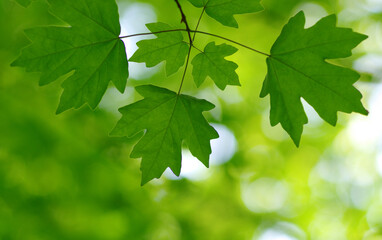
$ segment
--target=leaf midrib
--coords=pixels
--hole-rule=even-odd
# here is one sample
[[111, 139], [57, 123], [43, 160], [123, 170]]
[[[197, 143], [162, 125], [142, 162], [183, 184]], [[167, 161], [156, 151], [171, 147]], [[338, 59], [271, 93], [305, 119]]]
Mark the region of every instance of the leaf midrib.
[[322, 46], [330, 44], [337, 43], [341, 42], [355, 40], [359, 38], [353, 37], [355, 38], [344, 39], [340, 40], [332, 41], [327, 42], [314, 45], [309, 46], [296, 49], [280, 53], [272, 54], [272, 56], [278, 56], [290, 54], [295, 52], [302, 51], [308, 49]]
[[[117, 35], [114, 33], [109, 29], [105, 26], [89, 16], [84, 13], [73, 6], [71, 5], [69, 6], [85, 17], [89, 19], [98, 25], [102, 28], [106, 30], [106, 31], [110, 33], [114, 36], [117, 37], [118, 35], [117, 33]], [[65, 21], [67, 21], [66, 19]]]
[[[277, 81], [277, 83], [281, 91], [280, 92], [281, 96], [283, 100], [284, 105], [286, 110], [289, 121], [289, 122], [293, 122], [289, 112], [289, 108], [286, 107], [285, 102], [286, 104], [284, 93], [282, 90], [280, 83], [280, 82], [276, 69], [275, 65], [274, 65], [271, 60], [270, 63], [272, 66], [273, 71], [275, 75], [275, 77]], [[292, 124], [290, 124], [292, 128], [292, 131], [295, 131], [295, 126]], [[281, 120], [280, 120], [277, 122], [281, 122]]]
[[[225, 76], [226, 76], [226, 81], [227, 79], [226, 83], [222, 83], [226, 85], [222, 88], [224, 88], [228, 85], [230, 85], [229, 82], [230, 77], [225, 73], [223, 69], [218, 66], [220, 65], [216, 65], [214, 61], [211, 60], [211, 59], [206, 52], [202, 52], [202, 54], [204, 54], [208, 60], [217, 70]], [[224, 56], [222, 59], [228, 63], [234, 63], [232, 62], [227, 60], [224, 58], [228, 56]], [[216, 82], [213, 78], [212, 78], [210, 74], [207, 75], [210, 76], [213, 80], [216, 84], [217, 85], [219, 84], [217, 83]], [[234, 71], [235, 75], [236, 73], [236, 68]], [[221, 64], [220, 66], [222, 66]]]
[[76, 88], [76, 91], [73, 92], [72, 96], [77, 96], [78, 93], [82, 91], [85, 86], [92, 78], [100, 69], [104, 64], [117, 45], [118, 42], [116, 42], [112, 48], [110, 50], [106, 56], [102, 61], [101, 63], [94, 71], [79, 88]]
[[[140, 56], [138, 57], [146, 56], [155, 52], [157, 52], [165, 49], [174, 47], [183, 43], [184, 43], [188, 44], [187, 43], [183, 41], [170, 45], [168, 45], [164, 47], [157, 48], [151, 51], [143, 53], [138, 55], [137, 57]], [[136, 61], [131, 59], [133, 58], [132, 56], [129, 60], [129, 61], [134, 62]], [[149, 39], [148, 41], [150, 41]]]
[[59, 51], [50, 53], [45, 55], [38, 56], [36, 57], [23, 59], [23, 61], [31, 61], [36, 59], [43, 58], [53, 55], [62, 53], [68, 51], [73, 51], [82, 48], [84, 48], [92, 46], [107, 43], [116, 40], [121, 40], [118, 38], [113, 38], [115, 39], [104, 40], [106, 41], [94, 42], [89, 44], [78, 46], [71, 48], [64, 49]]
[[338, 93], [338, 92], [329, 87], [325, 85], [319, 81], [301, 71], [285, 62], [284, 61], [273, 56], [271, 56], [271, 58], [276, 60], [283, 64], [289, 68], [293, 70], [306, 78], [307, 78], [313, 81], [319, 85], [323, 87], [336, 95], [344, 100], [349, 103], [351, 103], [351, 101]]
[[149, 169], [148, 168], [147, 173], [150, 173], [153, 167], [157, 160], [162, 148], [164, 141], [165, 138], [170, 127], [172, 120], [174, 116], [177, 104], [179, 100], [180, 96], [178, 93], [175, 97], [176, 97], [176, 101], [175, 101], [173, 110], [169, 120], [168, 124], [165, 129], [164, 135], [163, 135], [161, 143], [155, 156], [151, 162]]

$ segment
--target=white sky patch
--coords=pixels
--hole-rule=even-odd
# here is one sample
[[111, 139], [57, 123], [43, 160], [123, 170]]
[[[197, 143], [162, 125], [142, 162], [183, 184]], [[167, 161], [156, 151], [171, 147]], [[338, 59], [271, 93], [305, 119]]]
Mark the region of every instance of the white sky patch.
[[211, 172], [205, 167], [203, 163], [202, 163], [189, 152], [189, 150], [183, 150], [182, 153], [182, 164], [181, 173], [179, 177], [175, 176], [173, 172], [168, 168], [165, 172], [164, 174], [168, 179], [175, 180], [179, 180], [185, 178], [186, 178], [192, 181], [202, 181], [208, 178], [211, 174]]
[[379, 175], [382, 176], [382, 151], [380, 151], [376, 158], [376, 169]]
[[353, 204], [357, 209], [363, 210], [367, 210], [374, 196], [374, 186], [370, 186], [352, 185], [350, 191], [350, 197]]
[[306, 233], [302, 230], [296, 225], [289, 222], [277, 222], [270, 227], [266, 226], [260, 226], [256, 232], [252, 239], [255, 240], [305, 240], [306, 238]]
[[347, 131], [348, 136], [354, 147], [360, 150], [367, 152], [375, 151], [379, 142], [381, 142], [382, 138], [382, 88], [382, 84], [375, 87], [369, 102], [369, 106], [368, 108], [370, 113], [368, 117], [359, 115], [355, 116], [354, 119], [349, 124]]
[[344, 9], [339, 13], [338, 14], [338, 18], [340, 21], [349, 22], [356, 20], [358, 20], [362, 18], [368, 14], [368, 11], [366, 7], [365, 0], [340, 0], [340, 6], [344, 6]]
[[372, 74], [374, 78], [378, 79], [382, 79], [382, 55], [372, 53], [364, 56], [356, 60], [354, 64], [354, 68], [359, 72], [362, 72]]
[[213, 139], [211, 142], [212, 153], [210, 156], [210, 164], [211, 166], [224, 164], [230, 160], [236, 152], [237, 150], [237, 142], [235, 137], [231, 130], [229, 130], [226, 126], [218, 124], [211, 124], [219, 134], [219, 138], [217, 139]]
[[298, 240], [298, 239], [287, 234], [281, 231], [273, 229], [269, 229], [265, 231], [260, 237], [256, 239], [255, 238], [252, 240]]
[[[121, 36], [124, 36], [139, 33], [144, 33], [151, 32], [146, 28], [145, 24], [150, 23], [157, 22], [157, 17], [153, 7], [149, 4], [141, 3], [126, 3], [124, 4], [120, 4], [120, 14], [121, 32]], [[153, 68], [147, 69], [144, 63], [135, 63], [129, 62], [129, 67], [130, 77], [136, 79], [148, 78], [160, 70], [158, 66]], [[137, 42], [144, 39], [153, 38], [153, 36], [140, 36], [138, 37], [123, 38], [125, 45], [128, 58], [131, 57], [138, 48], [136, 45]]]
[[307, 126], [303, 126], [309, 128], [314, 128], [318, 127], [324, 123], [324, 122], [315, 110], [311, 105], [304, 100], [306, 99], [301, 98], [301, 101], [303, 105], [303, 107], [308, 118], [309, 123]]
[[[210, 166], [220, 165], [230, 160], [236, 152], [237, 148], [237, 142], [235, 137], [231, 130], [229, 130], [226, 126], [218, 124], [211, 124], [219, 134], [219, 138], [211, 140], [211, 145], [212, 153], [210, 156]], [[180, 177], [175, 176], [170, 169], [167, 169], [164, 174], [168, 178], [174, 180], [178, 180], [184, 178], [186, 178], [192, 181], [201, 181], [207, 179], [211, 174], [211, 170], [207, 169], [204, 165], [187, 150], [182, 150], [182, 167]]]
[[327, 11], [321, 6], [317, 4], [311, 3], [305, 3], [296, 7], [295, 13], [296, 13], [302, 10], [303, 11], [304, 11], [306, 18], [306, 22], [305, 27], [308, 28], [314, 25], [318, 21], [322, 18], [328, 15]]
[[380, 0], [365, 0], [365, 8], [369, 11], [375, 13], [382, 12], [382, 1]]

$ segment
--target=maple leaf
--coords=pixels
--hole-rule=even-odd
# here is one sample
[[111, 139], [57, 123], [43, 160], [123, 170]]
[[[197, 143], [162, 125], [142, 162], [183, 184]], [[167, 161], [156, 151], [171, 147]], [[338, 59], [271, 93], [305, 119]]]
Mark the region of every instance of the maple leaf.
[[168, 76], [173, 74], [178, 71], [180, 67], [184, 65], [186, 57], [188, 53], [189, 47], [187, 42], [185, 42], [183, 36], [181, 32], [172, 32], [154, 33], [156, 32], [165, 31], [173, 29], [172, 27], [167, 24], [158, 22], [159, 23], [154, 23], [146, 24], [147, 28], [158, 37], [155, 39], [143, 40], [138, 42], [137, 45], [139, 48], [128, 61], [141, 63], [145, 62], [147, 67], [151, 67], [155, 66], [161, 62], [166, 60], [166, 72]]
[[224, 90], [227, 85], [233, 85], [240, 86], [239, 78], [235, 71], [239, 67], [236, 63], [226, 60], [225, 57], [233, 54], [239, 50], [235, 48], [226, 44], [222, 44], [217, 46], [213, 41], [205, 47], [204, 52], [200, 53], [194, 57], [192, 62], [193, 66], [193, 72], [192, 72], [195, 82], [198, 87], [204, 82], [207, 76], [210, 76], [211, 78], [216, 84], [220, 89]]
[[349, 113], [356, 112], [367, 115], [368, 113], [361, 103], [362, 94], [352, 85], [361, 77], [355, 71], [334, 65], [324, 60], [348, 57], [352, 54], [351, 50], [368, 37], [354, 32], [350, 29], [336, 27], [336, 15], [331, 15], [322, 19], [310, 28], [304, 30], [305, 20], [304, 12], [300, 12], [287, 23], [280, 36], [272, 47], [271, 56], [267, 58], [268, 72], [260, 97], [270, 94], [271, 100], [271, 110], [270, 117], [271, 125], [281, 124], [291, 137], [296, 145], [299, 145], [303, 127], [308, 122], [300, 97], [304, 98], [317, 112], [319, 116], [332, 125], [336, 125], [338, 111]]
[[238, 28], [238, 24], [234, 17], [235, 14], [254, 13], [263, 10], [263, 8], [260, 3], [260, 0], [189, 0], [190, 3], [199, 8], [205, 8], [205, 12], [210, 16], [222, 24], [226, 26]]
[[105, 92], [111, 80], [120, 92], [124, 91], [128, 74], [128, 66], [124, 43], [119, 39], [120, 29], [119, 19], [117, 6], [114, 0], [95, 1], [91, 0], [48, 0], [53, 14], [67, 23], [72, 27], [46, 27], [30, 29], [25, 32], [32, 44], [23, 50], [21, 56], [11, 65], [24, 67], [29, 71], [42, 72], [40, 85], [45, 85], [74, 70], [74, 73], [62, 83], [64, 90], [56, 113], [60, 113], [71, 108], [78, 108], [87, 102], [93, 109], [97, 106]]
[[218, 137], [218, 133], [207, 122], [201, 112], [213, 109], [214, 105], [204, 100], [197, 99], [186, 95], [179, 95], [169, 90], [150, 85], [145, 85], [136, 87], [137, 92], [142, 95], [145, 99], [119, 109], [123, 116], [114, 129], [111, 134], [117, 136], [126, 136], [130, 137], [146, 129], [145, 134], [134, 148], [131, 154], [131, 158], [142, 158], [141, 170], [142, 172], [142, 185], [155, 178], [159, 178], [168, 166], [173, 171], [175, 175], [179, 176], [181, 169], [181, 159], [182, 141], [184, 140], [192, 154], [200, 160], [205, 166], [209, 167], [209, 156], [211, 153], [210, 140]]

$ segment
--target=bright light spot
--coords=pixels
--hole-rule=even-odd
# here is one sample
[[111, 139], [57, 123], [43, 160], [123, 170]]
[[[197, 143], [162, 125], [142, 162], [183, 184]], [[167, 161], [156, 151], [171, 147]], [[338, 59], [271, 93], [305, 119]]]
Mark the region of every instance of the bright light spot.
[[380, 0], [366, 0], [366, 1], [365, 5], [367, 10], [374, 13], [377, 13], [382, 11], [382, 1]]
[[380, 85], [375, 88], [369, 102], [369, 109], [370, 113], [368, 117], [358, 116], [351, 122], [349, 124], [347, 130], [349, 138], [353, 144], [357, 149], [363, 150], [366, 152], [374, 151], [376, 143], [382, 140], [382, 135], [381, 137], [382, 129], [382, 107], [381, 109], [382, 101], [382, 86]]
[[318, 175], [323, 179], [329, 182], [335, 183], [348, 182], [351, 178], [349, 171], [339, 158], [336, 158], [332, 160], [323, 159], [318, 162], [314, 170], [317, 171]]
[[183, 178], [186, 178], [192, 181], [201, 181], [207, 179], [210, 175], [210, 171], [196, 158], [188, 151], [190, 150], [183, 150], [182, 153], [182, 164], [181, 173], [179, 177], [175, 176], [173, 172], [169, 169], [166, 169], [165, 173], [164, 174], [168, 179], [175, 180], [179, 180]]
[[367, 73], [372, 74], [374, 78], [379, 79], [382, 77], [382, 56], [378, 54], [368, 54], [356, 60], [354, 64], [354, 68], [359, 72], [363, 72]]
[[305, 27], [307, 28], [312, 26], [319, 20], [323, 17], [327, 16], [328, 14], [326, 10], [321, 6], [317, 4], [309, 3], [305, 3], [296, 7], [296, 13], [302, 10], [303, 11], [304, 11], [306, 18], [306, 23]]
[[376, 168], [379, 175], [382, 176], [382, 152], [381, 152], [377, 155], [376, 160]]
[[[220, 165], [228, 161], [232, 158], [236, 151], [237, 147], [237, 143], [234, 135], [228, 128], [223, 125], [217, 124], [211, 124], [219, 134], [219, 138], [211, 141], [211, 145], [212, 153], [210, 156], [210, 166]], [[169, 168], [165, 172], [165, 176], [170, 179], [174, 180], [178, 180], [182, 178], [186, 178], [193, 181], [201, 181], [207, 179], [211, 175], [209, 170], [195, 157], [191, 154], [189, 150], [182, 150], [182, 167], [180, 177], [175, 176]]]
[[248, 209], [252, 211], [257, 213], [266, 212], [271, 212], [279, 210], [282, 208], [288, 196], [288, 186], [283, 182], [270, 178], [261, 178], [249, 184], [245, 184], [242, 188], [242, 198], [244, 203]]
[[368, 13], [367, 9], [365, 9], [365, 5], [366, 6], [364, 1], [356, 0], [342, 0], [340, 4], [346, 6], [338, 15], [339, 19], [346, 22], [350, 22], [359, 19], [366, 16]]
[[297, 238], [290, 236], [283, 232], [278, 231], [280, 230], [269, 229], [264, 232], [258, 240], [298, 240]]
[[350, 195], [353, 205], [357, 208], [362, 210], [366, 210], [370, 203], [372, 199], [374, 191], [373, 186], [369, 186], [353, 185], [350, 190]]
[[306, 99], [301, 98], [302, 103], [307, 116], [309, 121], [309, 127], [312, 128], [316, 128], [321, 125], [322, 125], [324, 121], [321, 118], [311, 105], [304, 100]]
[[211, 166], [216, 165], [220, 165], [227, 162], [232, 158], [235, 153], [237, 149], [237, 143], [236, 139], [234, 135], [226, 126], [218, 124], [211, 124], [219, 134], [219, 138], [217, 139], [213, 139], [211, 142], [212, 153], [210, 156], [210, 164]]
[[[138, 3], [128, 3], [128, 5], [124, 4], [120, 4], [121, 14], [120, 12], [121, 20], [120, 18], [121, 28], [121, 36], [125, 36], [130, 34], [143, 33], [150, 32], [145, 26], [145, 24], [150, 23], [157, 22], [156, 14], [153, 8], [150, 4]], [[129, 62], [130, 77], [136, 79], [148, 78], [154, 74], [158, 71], [158, 67], [155, 67], [148, 72], [144, 63], [135, 63]], [[127, 56], [130, 58], [137, 49], [136, 43], [140, 40], [150, 38], [146, 36], [138, 37], [124, 38], [123, 40], [125, 44]]]
[[304, 240], [306, 239], [306, 235], [304, 231], [302, 231], [299, 227], [294, 224], [287, 222], [278, 222], [271, 227], [267, 227], [263, 229], [262, 230], [263, 226], [260, 226], [260, 231], [253, 236], [253, 240]]

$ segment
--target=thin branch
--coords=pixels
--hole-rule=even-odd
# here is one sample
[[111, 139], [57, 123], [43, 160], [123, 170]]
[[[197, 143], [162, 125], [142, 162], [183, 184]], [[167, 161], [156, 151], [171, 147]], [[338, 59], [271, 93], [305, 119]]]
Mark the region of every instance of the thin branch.
[[193, 48], [197, 50], [201, 53], [205, 53], [203, 51], [196, 47], [197, 46], [192, 45]]
[[140, 36], [153, 35], [163, 33], [175, 32], [184, 31], [188, 31], [185, 29], [173, 29], [169, 30], [165, 30], [154, 32], [142, 33], [138, 33], [136, 34], [121, 36], [117, 38], [121, 39], [127, 38]]
[[181, 6], [179, 2], [179, 0], [174, 0], [176, 3], [180, 12], [182, 17], [181, 22], [183, 22], [185, 24], [189, 39], [191, 46], [193, 42], [191, 35], [191, 31], [185, 15]]
[[[199, 18], [196, 26], [195, 31], [197, 31], [199, 26], [201, 22], [201, 20], [203, 16], [206, 9], [206, 6], [204, 6], [201, 14]], [[196, 33], [198, 32], [194, 32], [193, 37], [193, 39], [191, 40], [195, 41]]]
[[195, 31], [191, 30], [191, 32], [198, 33], [214, 37], [219, 38], [224, 40], [235, 44], [248, 49], [255, 52], [266, 56], [271, 57], [271, 55], [258, 50], [250, 47], [248, 46], [233, 40], [227, 38], [222, 36], [206, 32], [200, 31]]
[[[269, 57], [272, 56], [268, 54], [260, 51], [256, 49], [250, 47], [236, 41], [229, 39], [225, 37], [214, 34], [201, 31], [191, 30], [189, 31], [193, 33], [198, 33], [214, 37], [222, 39], [240, 46], [255, 52]], [[141, 33], [130, 35], [122, 36], [118, 38], [120, 39], [133, 37], [140, 36], [151, 35], [156, 34], [170, 32], [179, 32], [177, 31], [189, 32], [185, 29], [175, 29], [171, 30], [167, 30], [155, 32], [145, 33]]]
[[188, 68], [190, 58], [192, 47], [191, 43], [189, 49], [188, 53], [185, 67], [182, 78], [180, 86], [177, 94], [180, 95], [183, 85], [186, 75]]

